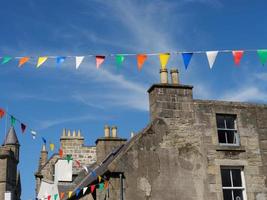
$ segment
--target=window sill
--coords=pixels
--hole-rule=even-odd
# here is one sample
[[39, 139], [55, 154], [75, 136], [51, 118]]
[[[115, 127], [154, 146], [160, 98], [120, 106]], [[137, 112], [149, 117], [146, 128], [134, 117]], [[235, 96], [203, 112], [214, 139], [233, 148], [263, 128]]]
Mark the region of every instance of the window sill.
[[244, 152], [246, 151], [244, 147], [245, 146], [234, 146], [228, 145], [230, 146], [226, 145], [217, 145], [216, 147], [216, 151], [235, 151]]

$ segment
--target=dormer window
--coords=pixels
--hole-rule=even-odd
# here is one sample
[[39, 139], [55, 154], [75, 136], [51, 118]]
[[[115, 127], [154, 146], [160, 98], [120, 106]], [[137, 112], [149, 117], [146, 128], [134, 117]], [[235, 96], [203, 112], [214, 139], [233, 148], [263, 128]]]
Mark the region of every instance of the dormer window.
[[217, 130], [218, 136], [218, 140], [220, 145], [239, 146], [240, 144], [239, 140], [239, 136], [237, 132], [236, 119], [236, 115], [222, 114], [216, 114]]

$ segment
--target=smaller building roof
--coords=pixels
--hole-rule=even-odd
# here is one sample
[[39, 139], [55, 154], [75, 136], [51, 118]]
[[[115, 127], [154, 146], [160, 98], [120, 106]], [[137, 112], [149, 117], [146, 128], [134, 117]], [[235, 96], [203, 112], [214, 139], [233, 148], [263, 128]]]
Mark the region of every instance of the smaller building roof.
[[4, 144], [5, 145], [19, 145], [19, 143], [15, 130], [13, 126], [12, 125], [8, 132], [5, 139]]

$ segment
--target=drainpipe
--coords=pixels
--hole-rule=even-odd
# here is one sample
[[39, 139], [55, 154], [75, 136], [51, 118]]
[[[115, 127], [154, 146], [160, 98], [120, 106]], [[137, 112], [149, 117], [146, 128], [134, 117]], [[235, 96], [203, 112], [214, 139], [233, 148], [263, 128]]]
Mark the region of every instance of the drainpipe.
[[122, 173], [120, 173], [119, 177], [120, 175], [120, 200], [124, 200], [123, 195], [123, 180]]

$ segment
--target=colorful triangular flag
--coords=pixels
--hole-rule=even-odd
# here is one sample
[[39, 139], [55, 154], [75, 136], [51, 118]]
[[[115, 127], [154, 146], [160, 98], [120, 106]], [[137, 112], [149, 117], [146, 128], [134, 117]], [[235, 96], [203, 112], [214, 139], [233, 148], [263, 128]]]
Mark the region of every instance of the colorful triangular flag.
[[76, 163], [78, 167], [81, 167], [81, 165], [79, 161], [77, 160], [75, 160], [75, 164]]
[[264, 50], [257, 50], [258, 55], [263, 66], [266, 62], [267, 60], [267, 49], [262, 49]]
[[19, 62], [19, 67], [20, 67], [25, 64], [25, 63], [29, 61], [30, 58], [28, 57], [24, 57], [20, 59]]
[[78, 197], [81, 190], [79, 189], [78, 189], [74, 192], [76, 193], [76, 197]]
[[99, 189], [101, 192], [104, 188], [104, 183], [100, 183], [99, 185]]
[[39, 57], [37, 62], [37, 66], [36, 67], [38, 68], [49, 58], [47, 57]]
[[83, 167], [88, 174], [88, 168], [85, 166], [83, 166]]
[[161, 66], [161, 69], [166, 69], [167, 64], [170, 56], [170, 53], [162, 53], [160, 54], [159, 55], [160, 62]]
[[105, 56], [97, 55], [96, 58], [96, 68], [99, 69], [100, 65], [104, 62], [105, 58]]
[[78, 69], [82, 62], [84, 58], [84, 56], [76, 56], [76, 69]]
[[9, 62], [12, 58], [13, 57], [7, 56], [6, 56], [2, 58], [2, 60], [1, 64], [5, 64]]
[[54, 200], [57, 200], [58, 194], [55, 194], [54, 196]]
[[102, 176], [98, 176], [98, 182], [100, 183], [102, 178], [100, 177]]
[[88, 188], [89, 187], [84, 187], [83, 190], [83, 196], [85, 194]]
[[63, 156], [63, 151], [61, 147], [59, 150], [59, 155], [61, 159]]
[[43, 137], [42, 136], [43, 143], [46, 145], [47, 142], [45, 138]]
[[244, 51], [242, 50], [235, 50], [237, 51], [232, 51], [232, 52], [234, 59], [234, 63], [237, 65], [239, 65], [243, 55]]
[[95, 177], [97, 177], [97, 175], [95, 171], [92, 171], [92, 175]]
[[139, 71], [142, 69], [143, 65], [147, 58], [147, 55], [145, 54], [138, 54], [137, 57], [137, 64]]
[[66, 193], [62, 192], [60, 194], [60, 199], [62, 200], [64, 198], [65, 194]]
[[119, 69], [121, 66], [125, 58], [123, 55], [116, 55], [116, 60], [117, 68]]
[[50, 150], [53, 151], [54, 151], [55, 145], [53, 143], [50, 143], [49, 147], [50, 145]]
[[24, 133], [26, 129], [26, 125], [22, 123], [21, 124], [21, 129], [22, 133]]
[[93, 193], [95, 189], [96, 186], [95, 185], [91, 185], [90, 188], [91, 193]]
[[218, 51], [207, 51], [206, 53], [210, 69], [212, 69], [213, 66], [215, 61], [218, 54]]
[[66, 58], [67, 57], [62, 56], [58, 56], [56, 59], [57, 64], [60, 64], [64, 62]]
[[51, 195], [48, 195], [47, 198], [49, 200], [51, 200]]
[[0, 120], [5, 114], [5, 110], [0, 108]]
[[104, 188], [107, 189], [109, 184], [108, 181], [105, 181], [104, 184]]
[[185, 69], [187, 69], [191, 59], [193, 55], [193, 53], [182, 53], [183, 62], [184, 62]]
[[72, 155], [70, 155], [68, 154], [66, 158], [66, 159], [68, 162], [69, 164], [70, 160], [73, 160]]
[[11, 119], [10, 117], [11, 122], [11, 126], [14, 126], [16, 122], [16, 120], [11, 114]]
[[70, 198], [71, 197], [73, 192], [71, 191], [68, 192], [68, 197]]
[[31, 129], [31, 134], [33, 139], [36, 139], [36, 135], [37, 135], [36, 131], [32, 130]]

